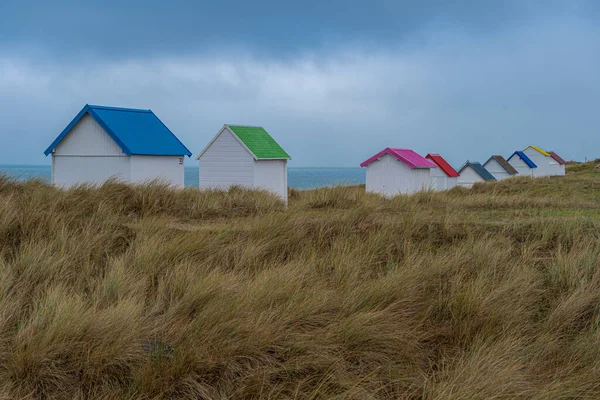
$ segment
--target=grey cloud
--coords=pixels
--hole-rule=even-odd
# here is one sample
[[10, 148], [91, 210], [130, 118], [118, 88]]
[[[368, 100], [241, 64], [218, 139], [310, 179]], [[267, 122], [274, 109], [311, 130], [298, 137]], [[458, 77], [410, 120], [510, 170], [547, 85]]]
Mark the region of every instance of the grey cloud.
[[427, 36], [427, 45], [408, 49], [400, 45], [373, 50], [345, 45], [333, 51], [308, 53], [280, 60], [244, 53], [210, 52], [155, 58], [136, 57], [92, 62], [49, 62], [41, 64], [34, 59], [12, 55], [0, 56], [0, 138], [6, 138], [0, 154], [5, 163], [47, 163], [41, 154], [44, 148], [62, 129], [85, 103], [147, 108], [152, 108], [195, 153], [199, 152], [223, 123], [246, 123], [266, 126], [291, 154], [295, 166], [356, 166], [364, 159], [386, 146], [410, 147], [420, 152], [441, 152], [456, 166], [466, 159], [483, 161], [493, 153], [507, 154], [532, 143], [555, 150], [565, 158], [599, 157], [600, 138], [596, 131], [600, 118], [595, 108], [600, 94], [598, 27], [578, 19], [546, 19], [503, 35], [476, 37], [443, 30]]

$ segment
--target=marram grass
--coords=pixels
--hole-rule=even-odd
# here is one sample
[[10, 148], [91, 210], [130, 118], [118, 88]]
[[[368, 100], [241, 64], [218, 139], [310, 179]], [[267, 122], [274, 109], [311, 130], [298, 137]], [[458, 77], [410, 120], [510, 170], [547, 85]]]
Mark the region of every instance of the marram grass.
[[65, 191], [34, 181], [22, 183], [0, 178], [0, 399], [596, 399], [600, 397], [600, 172], [579, 166], [565, 177], [509, 180], [441, 193], [425, 193], [386, 200], [357, 187], [291, 191], [288, 209], [267, 193], [234, 188], [228, 192], [169, 189], [158, 184], [134, 187], [112, 181], [98, 188], [84, 186]]

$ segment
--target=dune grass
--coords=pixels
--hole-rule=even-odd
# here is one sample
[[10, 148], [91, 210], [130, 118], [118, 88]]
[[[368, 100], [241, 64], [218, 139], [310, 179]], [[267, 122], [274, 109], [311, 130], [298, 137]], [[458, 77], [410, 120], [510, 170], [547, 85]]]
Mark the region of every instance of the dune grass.
[[157, 184], [135, 187], [112, 182], [98, 188], [81, 186], [65, 192], [36, 181], [22, 183], [0, 178], [0, 398], [81, 399], [549, 399], [600, 398], [600, 170], [578, 166], [565, 177], [530, 179], [522, 178], [443, 192], [401, 196], [387, 200], [354, 186], [291, 192], [288, 209], [270, 194], [235, 188], [228, 192], [175, 191]]

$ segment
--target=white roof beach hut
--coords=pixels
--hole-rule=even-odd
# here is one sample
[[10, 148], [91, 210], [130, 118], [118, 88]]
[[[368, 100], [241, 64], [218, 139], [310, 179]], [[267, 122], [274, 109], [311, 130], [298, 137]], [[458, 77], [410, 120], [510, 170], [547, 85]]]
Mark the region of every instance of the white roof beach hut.
[[225, 124], [196, 158], [199, 162], [199, 188], [215, 188], [226, 189], [232, 186], [242, 186], [250, 188], [264, 189], [276, 194], [287, 203], [288, 192], [287, 177], [287, 161], [291, 158], [279, 144], [261, 127], [230, 125]]
[[518, 171], [511, 165], [500, 155], [492, 155], [482, 166], [493, 175], [498, 181], [512, 177], [518, 175]]
[[566, 171], [565, 172], [565, 167], [567, 163], [565, 160], [556, 153], [552, 151], [548, 152], [550, 153], [552, 157], [557, 163], [557, 164], [553, 166], [552, 176], [564, 176]]
[[470, 188], [476, 183], [481, 182], [492, 181], [496, 181], [493, 175], [488, 171], [478, 162], [473, 162], [467, 161], [458, 171], [460, 175], [458, 179], [458, 185], [463, 187]]
[[537, 167], [533, 171], [533, 177], [538, 177], [551, 176], [556, 169], [557, 161], [553, 158], [552, 158], [551, 154], [536, 146], [529, 146], [522, 151], [526, 155], [535, 163]]
[[437, 165], [437, 168], [431, 169], [431, 176], [433, 184], [433, 189], [440, 191], [444, 190], [448, 190], [456, 186], [459, 175], [457, 171], [439, 154], [427, 154], [425, 158], [433, 162]]
[[408, 194], [420, 191], [432, 189], [433, 184], [431, 180], [430, 170], [436, 168], [436, 164], [413, 151], [409, 149], [387, 148], [380, 152], [360, 164], [361, 167], [366, 167], [366, 191], [371, 192], [378, 193], [388, 197], [400, 194]]
[[522, 151], [515, 151], [507, 160], [510, 165], [518, 171], [518, 175], [521, 176], [534, 177], [534, 170], [537, 169], [537, 165]]
[[152, 180], [159, 180], [176, 187], [184, 187], [184, 156], [192, 156], [190, 152], [151, 110], [147, 110], [86, 105], [46, 150], [45, 155], [52, 154], [52, 181], [55, 185], [67, 187], [83, 183], [100, 184], [112, 177], [131, 183], [140, 183]]

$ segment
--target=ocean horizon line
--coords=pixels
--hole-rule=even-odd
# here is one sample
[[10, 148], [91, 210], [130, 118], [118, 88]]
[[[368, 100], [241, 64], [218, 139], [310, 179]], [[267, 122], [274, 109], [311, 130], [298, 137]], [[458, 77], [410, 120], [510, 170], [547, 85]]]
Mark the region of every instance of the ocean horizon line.
[[[288, 186], [295, 189], [311, 189], [323, 187], [340, 186], [350, 186], [364, 184], [366, 179], [366, 174], [365, 169], [358, 166], [356, 167], [288, 167]], [[9, 177], [23, 181], [31, 179], [39, 179], [50, 184], [51, 181], [52, 165], [28, 164], [0, 164], [0, 174], [4, 174]], [[187, 187], [199, 187], [199, 167], [192, 165], [184, 166], [184, 185]]]
[[[288, 164], [288, 169], [292, 168], [293, 169], [344, 169], [363, 168], [358, 165], [356, 166], [289, 166]], [[3, 167], [47, 167], [49, 168], [53, 165], [49, 164], [8, 164], [0, 163], [0, 168]], [[192, 166], [186, 165], [185, 168], [197, 168], [197, 165]]]

